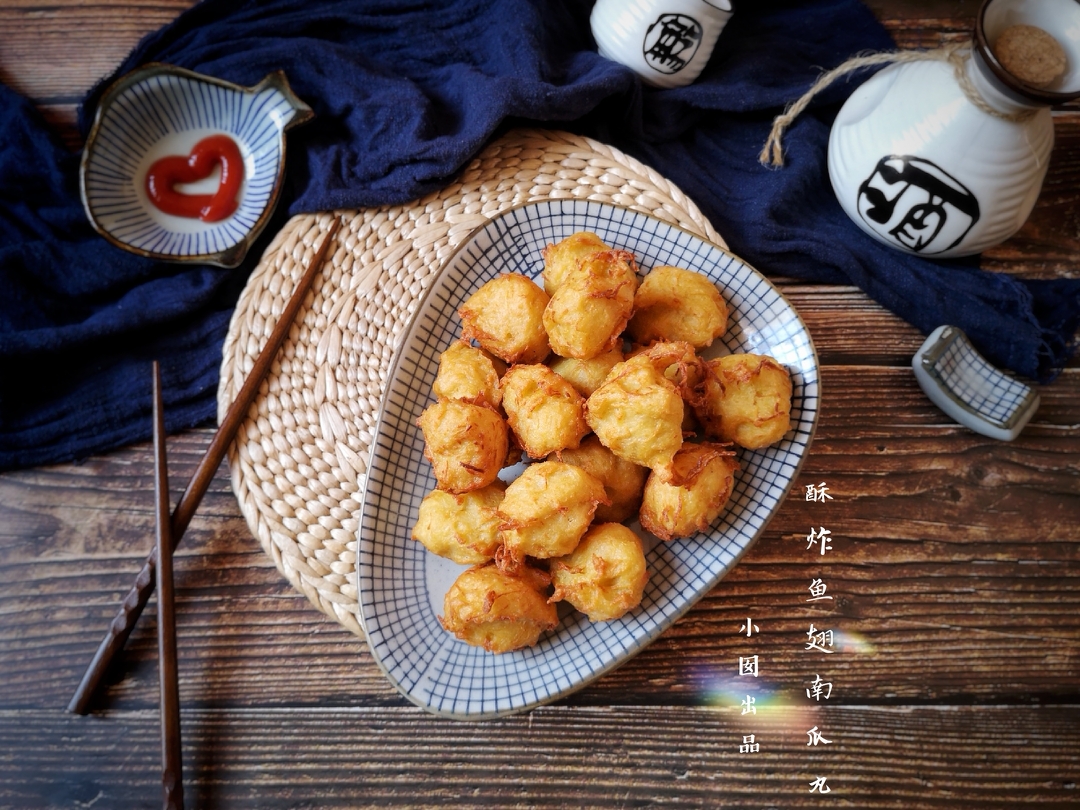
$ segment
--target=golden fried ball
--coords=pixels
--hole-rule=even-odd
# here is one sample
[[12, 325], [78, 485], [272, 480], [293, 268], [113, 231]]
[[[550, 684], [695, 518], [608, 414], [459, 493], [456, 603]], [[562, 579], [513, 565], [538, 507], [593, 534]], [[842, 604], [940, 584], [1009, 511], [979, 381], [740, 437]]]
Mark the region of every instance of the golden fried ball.
[[455, 399], [498, 407], [501, 401], [501, 393], [499, 387], [499, 376], [501, 361], [495, 360], [486, 351], [460, 340], [454, 342], [440, 357], [439, 369], [433, 385], [433, 391], [439, 399]]
[[656, 369], [648, 357], [640, 354], [614, 367], [606, 380], [586, 401], [586, 421], [605, 446], [618, 456], [634, 463], [656, 470], [668, 466], [682, 443], [683, 401], [675, 385]]
[[549, 301], [547, 293], [527, 277], [516, 274], [503, 274], [485, 283], [470, 297], [457, 312], [463, 323], [463, 334], [466, 339], [474, 339], [485, 349], [508, 363], [540, 363], [551, 353], [543, 323], [543, 313]]
[[574, 549], [591, 522], [597, 505], [608, 501], [602, 483], [579, 467], [553, 460], [530, 465], [508, 487], [498, 510], [503, 521], [501, 534], [506, 565], [511, 568], [521, 563], [526, 556], [543, 559], [565, 555]]
[[424, 455], [432, 464], [439, 489], [458, 493], [479, 489], [493, 482], [506, 461], [509, 449], [508, 430], [506, 423], [498, 413], [488, 407], [455, 400], [441, 400], [424, 410], [418, 421], [426, 442]]
[[523, 567], [515, 573], [503, 571], [492, 563], [469, 569], [462, 573], [447, 592], [444, 599], [444, 615], [438, 619], [446, 630], [470, 645], [481, 647], [492, 653], [503, 653], [536, 644], [541, 634], [554, 628], [558, 623], [557, 611], [540, 589], [544, 580], [542, 574]]
[[639, 285], [634, 304], [635, 313], [627, 328], [633, 341], [644, 344], [659, 341], [685, 341], [698, 348], [706, 347], [727, 331], [728, 307], [716, 286], [705, 275], [686, 269], [668, 266], [660, 266], [653, 269]]
[[503, 498], [506, 486], [501, 480], [496, 479], [492, 484], [471, 492], [456, 494], [436, 489], [426, 495], [420, 505], [417, 522], [411, 536], [433, 553], [463, 565], [476, 565], [493, 559], [500, 544], [499, 529], [501, 521], [497, 509]]
[[738, 465], [734, 452], [726, 446], [708, 443], [696, 444], [687, 443], [674, 457], [670, 482], [665, 482], [656, 475], [650, 475], [645, 487], [644, 496], [639, 516], [641, 525], [645, 530], [665, 541], [680, 537], [686, 537], [705, 530], [722, 512], [731, 494]]
[[580, 263], [577, 271], [567, 275], [552, 296], [543, 314], [543, 321], [552, 351], [562, 357], [588, 359], [615, 348], [621, 340], [621, 335], [632, 313], [637, 285], [636, 262], [629, 251], [609, 250], [587, 256]]
[[564, 450], [559, 453], [559, 460], [580, 467], [600, 481], [604, 486], [610, 505], [599, 504], [593, 517], [596, 522], [621, 523], [636, 515], [639, 509], [648, 469], [617, 456], [602, 444], [594, 433], [584, 439], [578, 448]]
[[632, 530], [618, 523], [605, 523], [592, 526], [574, 551], [551, 562], [550, 569], [551, 580], [555, 588], [551, 602], [566, 601], [593, 621], [606, 621], [619, 618], [640, 604], [645, 585], [649, 577], [641, 540]]
[[542, 274], [545, 289], [548, 295], [553, 295], [557, 289], [568, 276], [577, 270], [581, 260], [593, 254], [610, 249], [594, 232], [577, 232], [557, 243], [545, 247], [542, 253], [544, 260], [544, 267]]
[[523, 450], [532, 458], [543, 458], [553, 452], [578, 445], [589, 429], [584, 420], [584, 400], [569, 382], [544, 365], [514, 365], [504, 376], [501, 383], [502, 399], [508, 422]]
[[756, 449], [778, 442], [790, 428], [792, 384], [789, 372], [772, 357], [752, 354], [735, 354], [709, 361], [709, 366], [715, 376], [715, 381], [707, 387], [707, 396], [697, 411], [708, 435], [726, 441], [731, 441], [747, 449]]
[[617, 347], [586, 360], [554, 356], [547, 362], [554, 372], [567, 379], [584, 398], [590, 396], [600, 385], [614, 366], [625, 359], [621, 348]]

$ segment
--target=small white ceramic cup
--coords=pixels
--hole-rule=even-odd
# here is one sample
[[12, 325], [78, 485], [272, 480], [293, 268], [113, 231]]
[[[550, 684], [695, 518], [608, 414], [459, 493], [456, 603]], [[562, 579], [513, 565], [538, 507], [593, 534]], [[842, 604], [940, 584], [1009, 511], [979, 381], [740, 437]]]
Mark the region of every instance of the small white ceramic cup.
[[731, 0], [597, 0], [591, 14], [590, 25], [601, 55], [631, 68], [648, 84], [662, 88], [680, 87], [692, 83], [700, 74], [712, 53], [718, 37], [732, 15]]

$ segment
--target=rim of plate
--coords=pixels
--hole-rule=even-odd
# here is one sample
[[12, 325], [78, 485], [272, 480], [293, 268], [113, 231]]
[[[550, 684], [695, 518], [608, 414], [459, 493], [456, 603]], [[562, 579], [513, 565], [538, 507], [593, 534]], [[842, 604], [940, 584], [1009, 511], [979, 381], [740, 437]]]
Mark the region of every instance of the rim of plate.
[[[153, 61], [117, 78], [101, 95], [80, 161], [80, 194], [85, 212], [94, 229], [113, 245], [145, 257], [175, 262], [211, 264], [229, 268], [238, 266], [257, 237], [268, 224], [280, 197], [286, 162], [286, 131], [313, 118], [314, 112], [294, 94], [283, 71], [273, 71], [251, 88], [166, 63]], [[139, 185], [136, 177], [143, 162], [167, 138], [203, 131], [228, 133], [239, 143], [245, 164], [244, 192], [237, 210], [221, 222], [196, 226], [190, 232], [169, 228], [162, 218], [150, 213], [140, 191], [127, 188]], [[120, 119], [120, 105], [145, 106], [154, 95], [189, 96], [189, 92], [177, 89], [177, 83], [214, 88], [209, 94], [192, 92], [185, 108], [158, 109], [149, 119], [153, 124], [125, 122]], [[222, 103], [217, 93], [226, 91], [255, 99], [267, 90], [279, 92], [281, 98], [273, 104], [231, 122], [214, 109]], [[133, 159], [123, 158], [125, 133], [109, 136], [110, 128], [132, 131], [126, 141], [137, 145], [127, 150], [137, 156]], [[106, 212], [105, 204], [123, 212], [124, 219]], [[167, 241], [182, 240], [184, 236], [193, 236], [194, 246]], [[226, 103], [234, 117], [241, 114]], [[165, 129], [155, 135], [151, 129]], [[104, 143], [111, 136], [115, 143]]]
[[[358, 541], [356, 568], [358, 599], [357, 611], [372, 657], [383, 674], [406, 699], [429, 712], [450, 719], [474, 721], [509, 716], [559, 700], [581, 689], [629, 660], [655, 640], [716, 586], [761, 535], [789, 494], [809, 452], [820, 416], [820, 364], [809, 330], [794, 306], [773, 283], [753, 267], [728, 250], [675, 224], [634, 209], [610, 203], [572, 198], [561, 198], [518, 204], [500, 212], [473, 230], [447, 258], [429, 283], [407, 324], [391, 361], [387, 385], [371, 442], [371, 455], [364, 486], [357, 537]], [[497, 229], [492, 238], [493, 246], [512, 229], [499, 226], [529, 209], [547, 209], [553, 217], [577, 217], [579, 207], [597, 216], [606, 211], [617, 212], [621, 223], [630, 218], [652, 223], [654, 237], [660, 228], [675, 233], [679, 238], [702, 244], [706, 254], [715, 252], [726, 258], [728, 267], [734, 264], [742, 268], [755, 285], [763, 285], [794, 321], [798, 329], [791, 332], [790, 336], [804, 335], [807, 367], [813, 372], [811, 379], [800, 380], [800, 414], [810, 413], [809, 426], [794, 431], [797, 441], [785, 439], [780, 444], [800, 448], [794, 464], [781, 464], [790, 468], [787, 480], [763, 519], [739, 520], [740, 524], [752, 524], [752, 535], [731, 553], [716, 555], [728, 557], [700, 586], [691, 589], [675, 608], [658, 616], [628, 633], [629, 641], [616, 653], [581, 676], [556, 683], [544, 693], [518, 703], [502, 706], [507, 698], [497, 698], [495, 709], [465, 710], [446, 709], [415, 693], [418, 685], [427, 685], [431, 679], [424, 673], [410, 685], [406, 685], [384, 658], [386, 650], [395, 651], [403, 645], [391, 643], [390, 635], [380, 627], [373, 632], [369, 625], [364, 605], [376, 589], [364, 587], [364, 569], [377, 541], [384, 535], [370, 525], [378, 516], [371, 504], [373, 488], [379, 486], [373, 473], [385, 461], [379, 452], [387, 425], [388, 401], [399, 379], [407, 348], [413, 343], [423, 315], [428, 311], [431, 294], [442, 285], [449, 270], [486, 230]], [[435, 651], [445, 659], [448, 647], [459, 648], [459, 656], [478, 658], [485, 669], [495, 669], [498, 660], [512, 660], [515, 655], [526, 659], [517, 669], [528, 669], [533, 660], [556, 652], [546, 653], [546, 641], [580, 627], [586, 641], [616, 623], [608, 622], [591, 623], [582, 613], [560, 611], [560, 622], [556, 629], [542, 636], [537, 646], [497, 656], [466, 644], [440, 628], [440, 642]], [[689, 543], [701, 543], [703, 534], [667, 543], [657, 541], [652, 550], [667, 549], [673, 557]], [[745, 455], [755, 459], [781, 452], [774, 445], [759, 451], [740, 450], [740, 463]], [[417, 548], [413, 550], [423, 562], [419, 576], [425, 576], [426, 563], [436, 557], [410, 538]], [[732, 509], [731, 504], [710, 528], [709, 535], [717, 535], [717, 523], [730, 527]], [[751, 488], [749, 482], [741, 482], [738, 476], [733, 500]], [[730, 320], [727, 338], [742, 330], [736, 321]], [[421, 402], [427, 402], [431, 397], [430, 391], [421, 391]], [[720, 287], [730, 305], [730, 291]], [[679, 601], [668, 598], [673, 595], [669, 593], [663, 597], [666, 602]], [[452, 699], [444, 702], [455, 706], [460, 700]], [[633, 617], [633, 613], [615, 622], [622, 622]], [[793, 453], [791, 448], [782, 451], [789, 456]], [[741, 463], [740, 473], [745, 473], [746, 465]], [[392, 443], [386, 455], [394, 453]], [[645, 594], [654, 580], [650, 577]], [[650, 564], [650, 574], [656, 574], [654, 567]], [[419, 475], [431, 475], [427, 469]], [[575, 230], [589, 230], [583, 226]], [[473, 705], [470, 697], [466, 705]], [[685, 584], [679, 593], [687, 590]], [[723, 337], [718, 342], [725, 345]]]

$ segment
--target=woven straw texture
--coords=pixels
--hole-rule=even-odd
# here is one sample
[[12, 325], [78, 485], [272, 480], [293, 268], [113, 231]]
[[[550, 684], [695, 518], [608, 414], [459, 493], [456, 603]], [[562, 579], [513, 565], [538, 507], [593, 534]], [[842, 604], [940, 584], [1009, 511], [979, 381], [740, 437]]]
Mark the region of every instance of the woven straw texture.
[[394, 349], [429, 282], [462, 241], [496, 214], [529, 201], [571, 197], [611, 203], [645, 212], [721, 245], [725, 244], [696, 206], [677, 188], [637, 160], [593, 140], [556, 131], [514, 130], [486, 147], [451, 186], [410, 204], [293, 217], [276, 237], [252, 274], [239, 301], [225, 342], [218, 395], [219, 419], [236, 396], [290, 296], [335, 216], [343, 220], [335, 242], [229, 452], [231, 482], [247, 524], [283, 575], [320, 610], [360, 637], [355, 569], [358, 524], [367, 460]]

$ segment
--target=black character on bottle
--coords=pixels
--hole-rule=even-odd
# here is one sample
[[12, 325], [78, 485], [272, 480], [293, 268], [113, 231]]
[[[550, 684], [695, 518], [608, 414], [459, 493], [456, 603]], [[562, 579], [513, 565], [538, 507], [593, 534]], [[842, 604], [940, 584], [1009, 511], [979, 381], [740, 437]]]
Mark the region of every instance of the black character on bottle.
[[917, 157], [892, 155], [881, 159], [870, 177], [860, 185], [858, 199], [858, 210], [865, 222], [880, 236], [916, 253], [929, 254], [944, 252], [959, 244], [979, 219], [980, 211], [977, 199], [964, 185], [932, 162]]
[[703, 30], [701, 24], [691, 17], [681, 14], [667, 13], [659, 16], [657, 20], [647, 29], [643, 48], [645, 61], [654, 69], [665, 74], [674, 74], [683, 69], [693, 58], [702, 40]]

